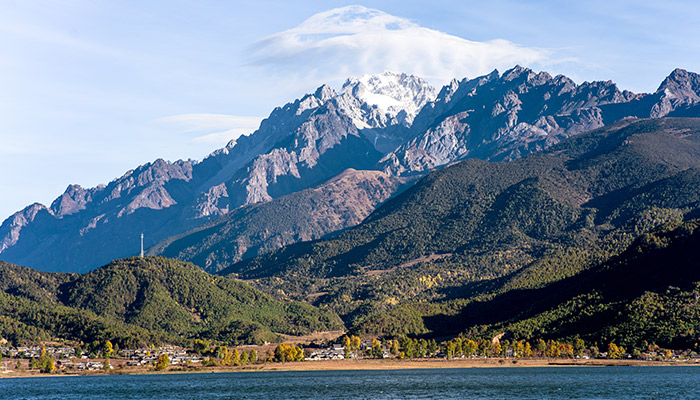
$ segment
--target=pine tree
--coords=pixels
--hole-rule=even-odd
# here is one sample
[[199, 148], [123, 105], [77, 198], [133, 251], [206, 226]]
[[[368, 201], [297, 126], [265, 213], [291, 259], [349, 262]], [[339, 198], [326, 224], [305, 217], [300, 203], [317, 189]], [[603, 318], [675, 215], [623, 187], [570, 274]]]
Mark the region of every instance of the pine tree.
[[577, 338], [574, 343], [574, 353], [576, 357], [580, 357], [582, 356], [585, 349], [585, 343], [583, 339], [579, 338]]
[[536, 346], [537, 354], [542, 357], [546, 357], [546, 355], [547, 345], [545, 341], [541, 339], [537, 339]]
[[431, 339], [428, 344], [427, 351], [428, 349], [428, 352], [431, 356], [436, 354], [438, 350], [438, 346], [435, 340], [436, 339]]
[[199, 339], [195, 339], [193, 347], [193, 350], [199, 354], [202, 355], [206, 354], [209, 350], [210, 345], [209, 341]]

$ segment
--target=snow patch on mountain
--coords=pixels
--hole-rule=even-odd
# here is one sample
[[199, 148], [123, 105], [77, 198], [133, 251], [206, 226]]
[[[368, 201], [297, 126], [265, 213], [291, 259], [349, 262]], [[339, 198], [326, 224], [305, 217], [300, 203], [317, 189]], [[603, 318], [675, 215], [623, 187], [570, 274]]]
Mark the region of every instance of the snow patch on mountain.
[[[393, 120], [406, 126], [410, 125], [420, 109], [427, 103], [435, 99], [437, 94], [436, 89], [421, 78], [413, 75], [386, 71], [380, 74], [367, 74], [349, 79], [343, 85], [339, 95], [350, 94], [357, 99], [367, 104], [370, 108], [375, 107], [379, 110], [381, 114], [386, 114], [389, 120]], [[358, 126], [359, 129], [366, 126]]]

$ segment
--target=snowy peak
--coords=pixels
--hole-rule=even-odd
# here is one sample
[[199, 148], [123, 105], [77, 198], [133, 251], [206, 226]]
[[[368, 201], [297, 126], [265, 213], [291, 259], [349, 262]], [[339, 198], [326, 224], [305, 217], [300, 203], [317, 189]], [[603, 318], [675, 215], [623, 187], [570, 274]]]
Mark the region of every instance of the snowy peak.
[[410, 125], [418, 111], [427, 103], [436, 98], [436, 89], [419, 77], [403, 73], [399, 74], [387, 71], [380, 74], [362, 76], [348, 79], [343, 85], [340, 94], [347, 93], [371, 106], [375, 106], [384, 113], [388, 114], [391, 118], [395, 118], [406, 125]]

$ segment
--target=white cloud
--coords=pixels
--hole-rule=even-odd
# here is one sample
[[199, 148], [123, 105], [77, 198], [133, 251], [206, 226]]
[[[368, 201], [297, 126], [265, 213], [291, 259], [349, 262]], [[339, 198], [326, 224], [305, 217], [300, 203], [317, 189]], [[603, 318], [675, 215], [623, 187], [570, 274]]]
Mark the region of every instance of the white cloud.
[[257, 129], [263, 118], [259, 117], [239, 116], [216, 114], [183, 114], [159, 118], [154, 122], [174, 126], [179, 132], [188, 133], [193, 133], [198, 135], [191, 140], [192, 143], [198, 143], [218, 145], [223, 145], [243, 135], [251, 133]]
[[80, 38], [51, 28], [29, 23], [10, 20], [3, 17], [0, 21], [0, 32], [4, 36], [14, 36], [33, 41], [41, 42], [56, 46], [67, 48], [96, 55], [113, 58], [123, 58], [131, 55], [124, 51], [108, 47], [103, 44]]
[[558, 61], [551, 59], [552, 51], [544, 49], [523, 47], [505, 40], [478, 42], [472, 41], [420, 26], [407, 19], [393, 16], [381, 11], [358, 6], [348, 6], [319, 13], [308, 19], [298, 26], [262, 39], [251, 47], [250, 64], [268, 68], [272, 73], [295, 78], [331, 81], [343, 79], [347, 76], [391, 70], [412, 73], [433, 81], [445, 82], [453, 78], [472, 77], [488, 73], [497, 67], [501, 71], [518, 64], [534, 68], [540, 68]]

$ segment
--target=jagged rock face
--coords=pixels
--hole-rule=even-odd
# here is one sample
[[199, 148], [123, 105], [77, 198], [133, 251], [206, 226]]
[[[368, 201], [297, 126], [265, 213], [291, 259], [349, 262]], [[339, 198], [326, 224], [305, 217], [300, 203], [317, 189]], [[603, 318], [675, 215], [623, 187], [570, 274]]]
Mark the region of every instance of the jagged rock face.
[[382, 202], [388, 199], [402, 187], [404, 180], [376, 171], [358, 171], [349, 169], [320, 185], [287, 195], [269, 202], [241, 207], [222, 217], [175, 239], [169, 239], [148, 250], [150, 255], [162, 255], [192, 262], [210, 272], [216, 272], [235, 262], [272, 251], [286, 245], [300, 241], [317, 239], [329, 233], [358, 224]]
[[[7, 260], [16, 260], [48, 270], [59, 271], [82, 272], [92, 268], [120, 254], [131, 255], [138, 253], [138, 237], [142, 231], [152, 230], [157, 235], [168, 235], [168, 230], [163, 228], [168, 222], [169, 218], [182, 207], [177, 201], [184, 199], [177, 187], [177, 183], [187, 184], [192, 178], [193, 166], [190, 162], [181, 161], [170, 163], [163, 160], [157, 160], [129, 172], [108, 184], [85, 190], [77, 185], [72, 185], [47, 208], [39, 204], [33, 205], [13, 215], [0, 228], [0, 257]], [[172, 208], [172, 212], [161, 212]]]
[[49, 213], [49, 210], [41, 204], [35, 203], [16, 213], [4, 221], [0, 228], [0, 232], [2, 240], [0, 243], [0, 252], [15, 245], [18, 241], [20, 237], [20, 233], [24, 227], [28, 226], [34, 221], [38, 214], [42, 212]]
[[613, 82], [588, 82], [578, 85], [564, 76], [553, 77], [545, 72], [536, 73], [526, 68], [516, 67], [501, 74], [495, 71], [488, 75], [470, 80], [454, 81], [442, 88], [435, 101], [428, 103], [417, 116], [411, 128], [411, 139], [382, 159], [382, 166], [385, 171], [400, 175], [425, 171], [463, 158], [480, 158], [490, 160], [511, 160], [548, 147], [566, 137], [600, 127], [625, 117], [663, 117], [680, 108], [687, 108], [700, 102], [700, 76], [680, 70], [674, 71], [654, 94], [636, 94], [619, 90]]
[[91, 195], [94, 190], [88, 190], [84, 189], [79, 185], [70, 185], [62, 195], [53, 202], [50, 209], [55, 216], [60, 217], [73, 214], [85, 209], [87, 203], [91, 201]]
[[228, 201], [229, 195], [225, 183], [221, 183], [221, 184], [213, 186], [199, 196], [195, 203], [195, 210], [197, 217], [201, 218], [202, 217], [217, 216], [225, 214], [228, 212]]
[[[391, 114], [367, 103], [347, 92], [340, 94], [326, 84], [314, 92], [274, 110], [253, 134], [239, 138], [198, 163], [180, 161], [173, 163], [159, 160], [132, 170], [105, 186], [88, 189], [73, 184], [48, 208], [28, 208], [8, 219], [0, 229], [0, 258], [20, 264], [53, 271], [81, 272], [100, 266], [115, 258], [137, 254], [139, 250], [139, 236], [143, 231], [147, 247], [170, 236], [179, 234], [244, 205], [268, 201], [322, 182], [349, 168], [365, 169], [374, 168], [382, 155], [358, 129], [356, 125], [387, 128], [396, 123]], [[409, 83], [423, 82], [402, 74], [397, 78]], [[43, 217], [35, 221], [37, 212]]]
[[680, 69], [675, 69], [662, 83], [655, 94], [658, 99], [652, 107], [650, 115], [653, 118], [660, 118], [668, 115], [677, 109], [694, 105], [700, 102], [700, 75]]
[[48, 207], [33, 205], [8, 218], [0, 227], [0, 259], [45, 270], [71, 272], [81, 272], [103, 265], [113, 259], [138, 254], [140, 233], [144, 233], [147, 247], [168, 237], [180, 234], [243, 206], [272, 200], [324, 182], [348, 168], [360, 170], [381, 169], [392, 175], [416, 174], [461, 159], [511, 160], [549, 146], [565, 137], [602, 126], [626, 117], [700, 116], [700, 77], [696, 74], [676, 69], [653, 94], [635, 94], [620, 90], [611, 82], [575, 83], [567, 78], [516, 67], [502, 74], [496, 72], [471, 80], [454, 81], [442, 88], [436, 98], [434, 89], [420, 78], [403, 74], [388, 73], [349, 79], [339, 92], [324, 84], [314, 92], [274, 110], [253, 134], [241, 137], [197, 163], [178, 161], [173, 163], [160, 160], [141, 166], [104, 186], [87, 189], [72, 185]]
[[[381, 156], [374, 148], [371, 143], [361, 136], [353, 122], [336, 103], [337, 93], [327, 86], [323, 86], [313, 95], [306, 96], [297, 103], [287, 105], [283, 110], [285, 115], [278, 115], [263, 122], [260, 130], [251, 136], [251, 140], [264, 133], [263, 129], [269, 129], [273, 135], [278, 135], [280, 126], [286, 127], [287, 131], [274, 142], [270, 141], [271, 147], [266, 151], [253, 157], [248, 163], [236, 172], [227, 184], [228, 201], [227, 208], [232, 209], [242, 205], [251, 204], [269, 200], [316, 184], [337, 174], [349, 167], [356, 168], [372, 168]], [[343, 155], [339, 160], [337, 151], [342, 151]], [[354, 160], [348, 157], [356, 156]], [[235, 146], [232, 151], [237, 152]]]

